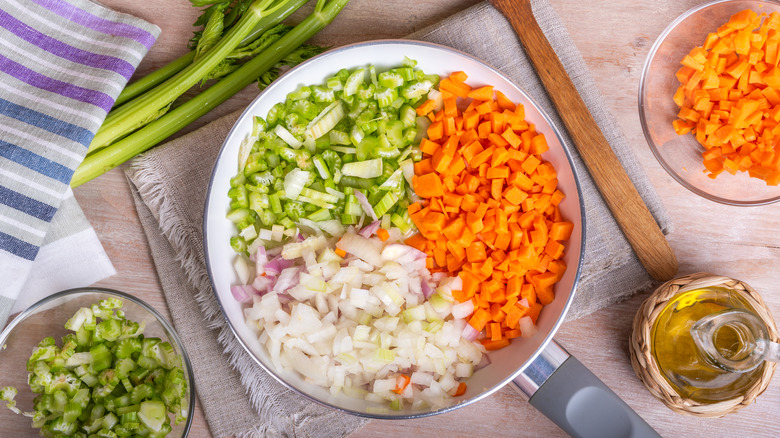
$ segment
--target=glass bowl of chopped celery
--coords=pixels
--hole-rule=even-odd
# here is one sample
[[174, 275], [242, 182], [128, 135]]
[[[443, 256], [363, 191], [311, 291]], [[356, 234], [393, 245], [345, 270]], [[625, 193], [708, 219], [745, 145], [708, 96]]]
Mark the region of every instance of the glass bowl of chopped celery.
[[[639, 114], [644, 134], [651, 150], [663, 168], [681, 185], [700, 196], [712, 201], [735, 206], [752, 206], [772, 203], [780, 200], [780, 155], [772, 109], [779, 104], [780, 81], [774, 81], [774, 74], [780, 75], [780, 69], [776, 69], [780, 37], [766, 38], [780, 20], [780, 2], [769, 0], [720, 0], [697, 6], [678, 17], [662, 32], [651, 49], [642, 72], [639, 89]], [[736, 40], [753, 42], [740, 45], [740, 53], [736, 52]]]
[[60, 292], [41, 300], [16, 316], [0, 334], [0, 436], [10, 436], [28, 430], [30, 435], [58, 436], [75, 434], [109, 436], [183, 437], [189, 432], [195, 400], [191, 364], [184, 347], [171, 324], [150, 305], [126, 293], [102, 288], [79, 288]]

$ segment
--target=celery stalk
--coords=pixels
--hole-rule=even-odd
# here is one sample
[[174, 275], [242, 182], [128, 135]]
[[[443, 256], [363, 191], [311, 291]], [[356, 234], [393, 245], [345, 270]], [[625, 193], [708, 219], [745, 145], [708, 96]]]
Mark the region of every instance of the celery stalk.
[[237, 22], [221, 39], [198, 59], [171, 78], [155, 88], [149, 93], [124, 105], [109, 113], [104, 122], [98, 130], [88, 150], [98, 149], [110, 144], [119, 138], [133, 131], [171, 103], [203, 78], [221, 62], [232, 50], [236, 48], [264, 17], [277, 10], [291, 0], [255, 0]]
[[[115, 108], [146, 92], [159, 85], [179, 72], [192, 63], [195, 58], [195, 49], [174, 60], [162, 67], [132, 82], [125, 87], [117, 98], [114, 105]], [[296, 10], [309, 0], [293, 0], [287, 2], [281, 7], [266, 15], [261, 21], [244, 39], [239, 45], [238, 49], [248, 45], [274, 26], [291, 15]]]
[[293, 29], [259, 55], [247, 62], [237, 70], [183, 104], [137, 131], [86, 158], [74, 173], [71, 185], [76, 187], [110, 170], [142, 152], [147, 150], [181, 129], [217, 106], [251, 83], [331, 22], [346, 5], [349, 0], [318, 0], [317, 6], [312, 14], [307, 17]]

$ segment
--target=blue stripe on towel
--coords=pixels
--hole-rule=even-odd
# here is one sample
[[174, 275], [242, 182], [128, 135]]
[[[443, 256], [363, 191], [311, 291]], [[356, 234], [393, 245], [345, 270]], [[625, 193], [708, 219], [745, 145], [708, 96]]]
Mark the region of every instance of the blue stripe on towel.
[[50, 223], [56, 211], [55, 207], [39, 201], [0, 185], [0, 203], [7, 205], [28, 215]]
[[0, 114], [10, 117], [66, 138], [88, 147], [95, 134], [87, 129], [64, 121], [56, 118], [0, 98]]
[[32, 261], [34, 260], [38, 252], [39, 248], [26, 242], [4, 233], [0, 232], [0, 250], [8, 252], [24, 259]]
[[60, 182], [64, 184], [69, 184], [73, 174], [73, 170], [61, 164], [36, 154], [28, 150], [7, 142], [0, 140], [0, 156], [17, 163], [41, 174]]

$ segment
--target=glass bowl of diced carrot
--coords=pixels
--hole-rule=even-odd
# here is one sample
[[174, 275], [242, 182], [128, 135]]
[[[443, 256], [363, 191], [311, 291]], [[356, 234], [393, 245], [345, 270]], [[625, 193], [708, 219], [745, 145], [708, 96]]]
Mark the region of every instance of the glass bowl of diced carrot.
[[763, 0], [721, 0], [698, 6], [686, 12], [669, 25], [659, 37], [650, 51], [641, 76], [639, 94], [639, 112], [644, 134], [653, 153], [667, 172], [687, 189], [709, 200], [730, 205], [747, 206], [768, 204], [780, 200], [780, 66], [780, 2]]

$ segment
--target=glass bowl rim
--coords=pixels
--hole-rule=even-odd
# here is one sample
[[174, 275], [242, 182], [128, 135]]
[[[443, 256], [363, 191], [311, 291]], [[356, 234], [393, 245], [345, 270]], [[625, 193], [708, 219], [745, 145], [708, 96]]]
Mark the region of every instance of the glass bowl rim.
[[95, 293], [115, 296], [121, 299], [130, 301], [147, 311], [162, 325], [167, 334], [177, 345], [181, 352], [188, 379], [189, 402], [187, 419], [182, 432], [182, 437], [188, 436], [193, 421], [196, 393], [194, 376], [191, 362], [185, 347], [172, 324], [158, 311], [144, 301], [128, 293], [108, 288], [98, 287], [80, 287], [60, 291], [43, 298], [22, 311], [12, 320], [7, 325], [0, 333], [0, 347], [5, 344], [8, 337], [15, 328], [40, 308], [49, 303], [71, 295]]
[[675, 18], [659, 35], [649, 51], [644, 63], [640, 77], [638, 91], [638, 112], [643, 135], [654, 157], [667, 173], [671, 177], [685, 188], [705, 199], [726, 205], [747, 207], [767, 205], [780, 201], [780, 195], [755, 201], [744, 201], [727, 198], [706, 192], [691, 184], [670, 167], [666, 161], [661, 155], [658, 147], [650, 136], [645, 108], [645, 91], [648, 73], [659, 48], [673, 30], [677, 28], [681, 23], [702, 10], [721, 4], [731, 3], [737, 1], [753, 1], [759, 3], [768, 3], [780, 7], [780, 1], [776, 0], [716, 0], [692, 7]]

